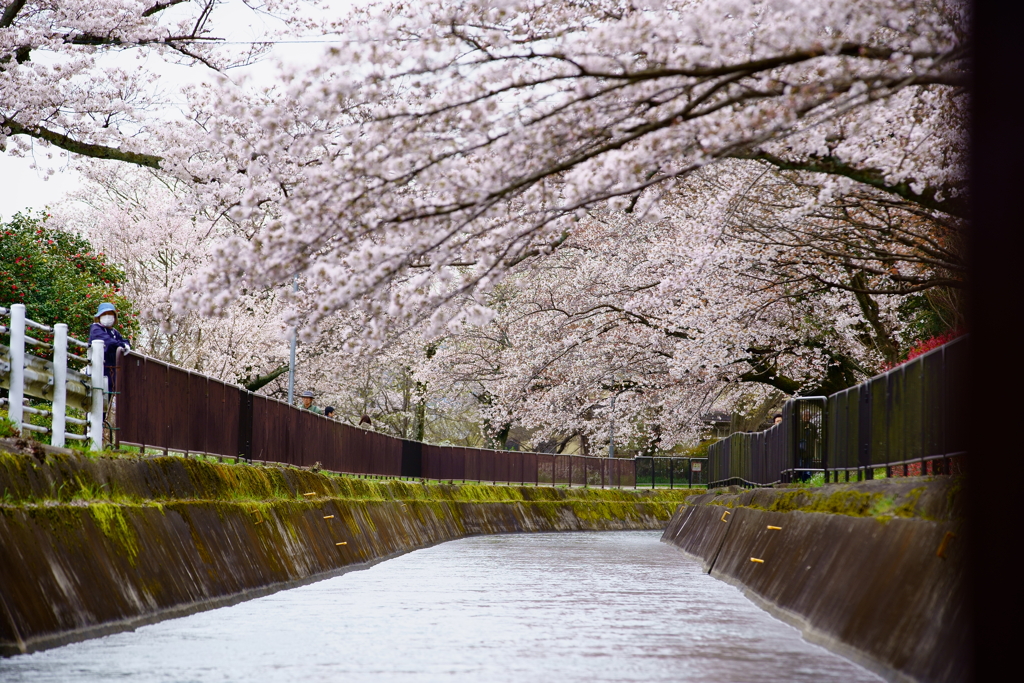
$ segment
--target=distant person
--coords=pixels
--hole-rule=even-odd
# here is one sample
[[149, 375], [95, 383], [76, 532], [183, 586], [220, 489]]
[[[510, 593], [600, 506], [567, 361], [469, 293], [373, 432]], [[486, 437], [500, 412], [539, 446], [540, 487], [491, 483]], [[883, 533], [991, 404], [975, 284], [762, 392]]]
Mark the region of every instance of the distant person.
[[365, 414], [361, 417], [359, 424], [360, 427], [366, 426], [366, 428], [372, 429], [372, 421], [369, 415]]
[[798, 430], [798, 466], [800, 470], [798, 474], [798, 479], [803, 482], [810, 480], [812, 474], [810, 470], [821, 463], [819, 436], [819, 428], [816, 420], [809, 410], [803, 410], [801, 414], [801, 420]]
[[123, 348], [126, 352], [130, 350], [130, 345], [115, 328], [117, 321], [117, 314], [116, 307], [111, 303], [104, 302], [100, 304], [94, 317], [94, 323], [90, 326], [89, 337], [90, 344], [96, 340], [104, 341], [104, 375], [108, 380], [108, 391], [114, 391], [114, 383], [116, 375], [116, 354], [118, 348]]
[[335, 408], [332, 406], [327, 406], [324, 410], [324, 416], [329, 418], [334, 419], [335, 412]]
[[306, 391], [301, 394], [302, 409], [321, 415], [324, 413], [320, 408], [313, 405], [314, 395], [312, 391]]
[[777, 425], [782, 423], [783, 419], [783, 417], [781, 413], [776, 413], [773, 418], [773, 425]]

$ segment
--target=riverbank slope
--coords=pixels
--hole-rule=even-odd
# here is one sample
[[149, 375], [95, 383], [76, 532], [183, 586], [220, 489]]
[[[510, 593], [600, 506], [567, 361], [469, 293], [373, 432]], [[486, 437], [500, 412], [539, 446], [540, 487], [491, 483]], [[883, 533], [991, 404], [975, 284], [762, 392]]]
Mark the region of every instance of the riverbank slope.
[[217, 463], [207, 459], [172, 457], [93, 457], [83, 454], [55, 453], [20, 441], [0, 444], [0, 654], [9, 655], [47, 648], [233, 603], [343, 573], [418, 548], [471, 535], [495, 533], [663, 528], [689, 492], [476, 485], [442, 485], [352, 478], [285, 467]]
[[891, 681], [964, 681], [967, 670], [969, 624], [964, 588], [965, 552], [961, 481], [947, 477], [886, 479], [808, 489], [792, 488], [716, 491], [693, 497], [672, 519], [662, 538], [701, 562], [712, 576], [741, 587], [755, 603], [802, 630], [806, 638], [861, 663]]

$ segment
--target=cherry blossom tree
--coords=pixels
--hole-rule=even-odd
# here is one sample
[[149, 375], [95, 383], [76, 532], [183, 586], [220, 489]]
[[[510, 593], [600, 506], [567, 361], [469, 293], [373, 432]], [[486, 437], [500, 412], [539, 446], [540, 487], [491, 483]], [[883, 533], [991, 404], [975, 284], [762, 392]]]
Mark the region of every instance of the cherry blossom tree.
[[[173, 311], [169, 300], [185, 278], [204, 265], [223, 232], [235, 229], [198, 204], [190, 186], [151, 171], [105, 165], [84, 168], [94, 178], [74, 199], [57, 208], [55, 220], [68, 230], [89, 235], [125, 268], [124, 287], [141, 309], [139, 333], [132, 343], [141, 352], [282, 399], [287, 396], [288, 349], [291, 329], [285, 318], [303, 320], [322, 294], [301, 284], [294, 295], [288, 287], [245, 293], [221, 316], [211, 318], [188, 310], [182, 316]], [[364, 414], [370, 416], [377, 430], [403, 437], [481, 446], [475, 406], [462, 391], [439, 395], [414, 373], [425, 360], [429, 350], [416, 331], [390, 335], [383, 348], [358, 342], [366, 321], [353, 314], [333, 316], [321, 334], [298, 345], [295, 386], [315, 393], [318, 406], [335, 405], [337, 418], [357, 425]]]
[[116, 160], [151, 168], [160, 168], [166, 157], [187, 156], [198, 148], [195, 130], [183, 126], [166, 107], [177, 98], [173, 91], [159, 86], [171, 66], [195, 66], [210, 77], [253, 62], [268, 50], [277, 34], [326, 29], [304, 8], [311, 3], [289, 0], [242, 0], [232, 9], [235, 20], [241, 7], [253, 14], [275, 17], [275, 25], [266, 30], [262, 41], [241, 45], [224, 40], [226, 2], [222, 0], [4, 0], [0, 5], [0, 150], [22, 155], [34, 142], [86, 157]]
[[[703, 418], [713, 407], [762, 413], [787, 394], [828, 394], [854, 384], [891, 363], [915, 342], [901, 308], [908, 291], [944, 288], [962, 267], [959, 252], [944, 242], [950, 227], [929, 221], [885, 197], [877, 204], [870, 203], [875, 191], [858, 184], [847, 194], [824, 201], [821, 183], [807, 173], [777, 172], [761, 163], [735, 161], [703, 169], [664, 200], [664, 216], [655, 223], [623, 211], [592, 211], [554, 254], [518, 268], [491, 292], [488, 304], [497, 313], [490, 325], [464, 327], [441, 342], [437, 359], [427, 371], [433, 381], [471, 387], [496, 434], [512, 424], [534, 427], [540, 437], [563, 445], [574, 436], [595, 447], [607, 440], [613, 405], [621, 438], [661, 448], [688, 441], [703, 430]], [[892, 270], [873, 271], [879, 262]], [[943, 260], [926, 259], [941, 251]]]
[[[257, 239], [234, 238], [225, 255], [192, 284], [191, 304], [213, 312], [239, 288], [281, 281], [295, 273], [335, 285], [310, 324], [338, 310], [361, 305], [375, 319], [405, 320], [433, 310], [432, 334], [448, 321], [436, 311], [459, 292], [487, 292], [510, 267], [560, 248], [586, 210], [603, 202], [655, 216], [671, 187], [699, 169], [727, 158], [763, 161], [782, 169], [812, 171], [850, 179], [906, 202], [954, 216], [964, 213], [962, 138], [965, 18], [960, 3], [925, 1], [877, 2], [744, 2], [713, 0], [635, 6], [625, 2], [522, 2], [494, 4], [434, 2], [372, 9], [311, 73], [295, 78], [289, 91], [263, 103], [231, 94], [208, 124], [245, 181], [233, 187], [232, 219], [266, 221]], [[490, 312], [476, 299], [452, 315], [482, 322]], [[473, 264], [457, 276], [448, 267]], [[435, 277], [453, 286], [427, 286]]]
[[222, 379], [247, 385], [281, 375], [287, 368], [289, 327], [284, 323], [282, 298], [276, 289], [245, 292], [222, 317], [210, 318], [195, 311], [174, 312], [171, 305], [172, 296], [187, 277], [207, 263], [210, 253], [223, 234], [222, 226], [198, 207], [189, 186], [143, 169], [105, 165], [85, 169], [93, 178], [73, 199], [54, 210], [54, 219], [67, 230], [85, 234], [124, 269], [123, 291], [140, 308], [138, 337], [133, 342], [136, 349], [151, 356]]
[[753, 184], [735, 203], [726, 225], [726, 238], [747, 244], [752, 249], [772, 254], [765, 270], [753, 276], [764, 288], [784, 289], [788, 298], [813, 297], [815, 293], [839, 290], [854, 294], [864, 322], [859, 333], [865, 346], [876, 348], [887, 366], [896, 363], [912, 340], [897, 322], [885, 320], [883, 301], [906, 301], [906, 296], [922, 292], [937, 314], [944, 314], [951, 319], [949, 327], [963, 326], [961, 298], [967, 269], [963, 249], [966, 226], [963, 221], [857, 184], [836, 197], [835, 188], [806, 173], [770, 172], [750, 167], [748, 175], [756, 174]]
[[[26, 3], [5, 5], [0, 47], [0, 86], [33, 106], [2, 111], [9, 147], [40, 139], [75, 152], [144, 166], [188, 201], [175, 213], [155, 203], [152, 217], [177, 216], [163, 231], [167, 244], [203, 243], [196, 259], [174, 263], [158, 304], [163, 319], [240, 321], [240, 310], [256, 310], [277, 334], [298, 327], [311, 383], [322, 382], [334, 403], [374, 405], [403, 432], [425, 433], [427, 408], [452, 395], [498, 439], [517, 424], [560, 442], [576, 437], [598, 446], [614, 414], [623, 437], [660, 448], [687, 441], [709, 407], [772, 402], [779, 395], [841, 389], [895, 358], [910, 340], [901, 309], [910, 295], [954, 292], [964, 284], [959, 244], [968, 198], [963, 188], [967, 14], [958, 0], [649, 0], [379, 3], [354, 14], [318, 64], [304, 71], [285, 69], [274, 88], [226, 87], [222, 81], [185, 92], [186, 113], [170, 120], [147, 111], [149, 93], [93, 53], [143, 47], [218, 70], [253, 57], [210, 46], [209, 4], [197, 3], [189, 26], [155, 19], [181, 5], [111, 10], [130, 30], [108, 28], [90, 53], [78, 37], [102, 33]], [[28, 88], [32, 60], [17, 57], [22, 43], [67, 60], [49, 93]], [[125, 244], [139, 227], [136, 217], [124, 224]], [[147, 255], [145, 271], [156, 278], [158, 258]], [[295, 5], [266, 6], [287, 16]]]

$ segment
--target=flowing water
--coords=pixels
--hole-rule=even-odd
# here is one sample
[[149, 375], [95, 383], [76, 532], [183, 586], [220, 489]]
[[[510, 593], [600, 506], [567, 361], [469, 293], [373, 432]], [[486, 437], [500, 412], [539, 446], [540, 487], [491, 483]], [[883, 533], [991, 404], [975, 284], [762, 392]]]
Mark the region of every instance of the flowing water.
[[405, 682], [448, 681], [498, 682], [697, 681], [879, 681], [871, 672], [802, 639], [798, 631], [761, 611], [735, 588], [710, 577], [673, 547], [659, 542], [660, 532], [608, 532], [488, 536], [459, 540], [420, 550], [360, 571], [235, 605], [43, 652], [0, 660], [0, 681], [157, 682], [294, 682], [345, 681]]

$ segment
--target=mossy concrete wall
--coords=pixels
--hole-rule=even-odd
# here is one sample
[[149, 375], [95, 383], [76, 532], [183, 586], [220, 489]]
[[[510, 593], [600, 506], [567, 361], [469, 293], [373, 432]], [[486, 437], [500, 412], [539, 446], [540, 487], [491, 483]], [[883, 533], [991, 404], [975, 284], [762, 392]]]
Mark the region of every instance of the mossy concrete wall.
[[0, 457], [0, 654], [13, 654], [46, 648], [235, 602], [328, 577], [415, 549], [470, 535], [492, 533], [663, 528], [688, 492], [470, 485], [441, 485], [348, 478], [290, 468], [233, 465], [180, 457], [118, 458], [55, 453], [10, 445]]
[[965, 559], [960, 483], [944, 476], [930, 480], [914, 479], [882, 480], [809, 489], [760, 489], [744, 492], [720, 490], [695, 497], [673, 517], [662, 538], [699, 561], [712, 576], [741, 587], [751, 599], [775, 615], [801, 629], [807, 638], [865, 665], [891, 681], [960, 681], [967, 676], [969, 625], [963, 584]]

